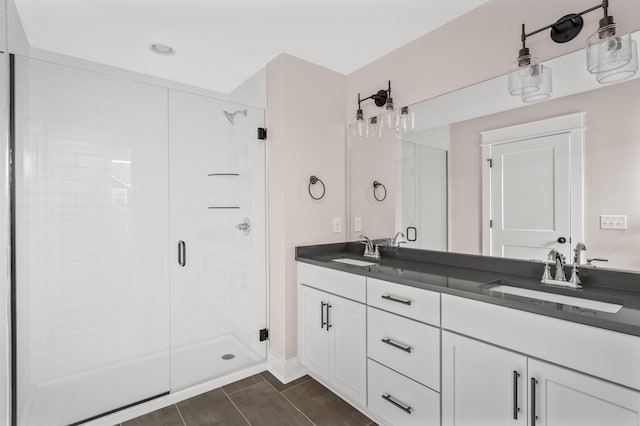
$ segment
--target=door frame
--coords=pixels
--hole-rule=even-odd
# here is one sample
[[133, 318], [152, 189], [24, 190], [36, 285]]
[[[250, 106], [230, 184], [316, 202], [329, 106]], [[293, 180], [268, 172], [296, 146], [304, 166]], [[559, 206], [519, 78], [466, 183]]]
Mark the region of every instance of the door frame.
[[570, 160], [570, 229], [569, 244], [576, 243], [583, 240], [584, 230], [584, 220], [583, 216], [584, 206], [584, 149], [586, 112], [579, 112], [531, 122], [480, 132], [481, 137], [482, 185], [482, 255], [491, 255], [492, 239], [492, 230], [490, 223], [492, 217], [491, 206], [491, 169], [492, 147], [498, 145], [547, 136], [567, 133], [571, 136], [569, 140]]

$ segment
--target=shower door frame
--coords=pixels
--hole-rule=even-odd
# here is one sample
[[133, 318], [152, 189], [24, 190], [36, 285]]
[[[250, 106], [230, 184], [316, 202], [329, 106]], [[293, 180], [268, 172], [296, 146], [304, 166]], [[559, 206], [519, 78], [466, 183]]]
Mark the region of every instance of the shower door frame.
[[[6, 64], [0, 64], [6, 68], [7, 79], [6, 84], [7, 97], [0, 101], [6, 103], [6, 125], [2, 135], [4, 143], [3, 148], [6, 160], [3, 164], [5, 168], [6, 178], [2, 196], [5, 218], [4, 223], [7, 233], [3, 251], [7, 259], [8, 279], [7, 352], [8, 358], [7, 373], [8, 390], [7, 399], [7, 416], [11, 426], [18, 426], [17, 331], [17, 304], [16, 291], [17, 285], [16, 262], [16, 194], [15, 151], [16, 134], [15, 87], [15, 53], [0, 52], [7, 57]], [[114, 423], [119, 423], [209, 391], [267, 369], [269, 365], [270, 339], [266, 339], [266, 356], [263, 362], [239, 371], [206, 381], [176, 392], [167, 392], [108, 411], [83, 420], [93, 425], [107, 426]], [[150, 76], [131, 71], [125, 71], [123, 76], [122, 70], [84, 60], [70, 60], [63, 55], [53, 54], [54, 61], [49, 56], [46, 60], [55, 64], [113, 77], [161, 87], [167, 90], [178, 90], [223, 100], [225, 96], [217, 97], [213, 92]], [[270, 329], [270, 271], [269, 230], [269, 149], [265, 139], [264, 156], [264, 176], [265, 262], [265, 328]], [[263, 110], [265, 128], [267, 120], [267, 107], [266, 103], [262, 106], [249, 105]], [[25, 58], [41, 60], [36, 56], [24, 55]]]

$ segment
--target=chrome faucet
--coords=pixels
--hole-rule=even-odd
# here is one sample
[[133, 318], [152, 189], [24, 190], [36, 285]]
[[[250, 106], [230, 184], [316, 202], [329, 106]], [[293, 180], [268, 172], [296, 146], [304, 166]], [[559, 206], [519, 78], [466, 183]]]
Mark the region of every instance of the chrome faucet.
[[588, 250], [583, 242], [578, 242], [574, 250], [574, 256], [572, 268], [572, 272], [571, 276], [568, 281], [574, 285], [579, 288], [582, 283], [579, 277], [578, 272], [578, 267], [581, 262], [581, 252]]
[[380, 256], [378, 246], [373, 243], [368, 237], [364, 235], [360, 235], [360, 238], [364, 238], [363, 239], [362, 243], [365, 244], [364, 256], [366, 257], [370, 257], [378, 259]]
[[[545, 269], [541, 280], [542, 284], [552, 285], [577, 289], [582, 288], [578, 274], [577, 268], [578, 264], [574, 261], [572, 275], [569, 281], [567, 280], [564, 269], [566, 259], [564, 255], [553, 248], [548, 254], [548, 262], [554, 262], [556, 268], [554, 277], [551, 278], [549, 263], [545, 262]], [[585, 244], [580, 243], [576, 248], [576, 253], [579, 259], [579, 252], [586, 250]]]
[[567, 281], [566, 276], [564, 272], [564, 268], [566, 260], [565, 256], [559, 252], [555, 249], [552, 249], [548, 254], [548, 261], [555, 261], [556, 268], [555, 273], [554, 280], [559, 281]]
[[574, 250], [574, 265], [578, 265], [581, 264], [581, 253], [582, 251], [586, 251], [587, 249], [584, 243], [580, 242], [578, 242], [575, 249]]
[[407, 239], [406, 238], [403, 232], [399, 232], [391, 239], [390, 240], [390, 245], [393, 247], [400, 247], [400, 244], [404, 244], [407, 242], [398, 240], [401, 238], [404, 239]]

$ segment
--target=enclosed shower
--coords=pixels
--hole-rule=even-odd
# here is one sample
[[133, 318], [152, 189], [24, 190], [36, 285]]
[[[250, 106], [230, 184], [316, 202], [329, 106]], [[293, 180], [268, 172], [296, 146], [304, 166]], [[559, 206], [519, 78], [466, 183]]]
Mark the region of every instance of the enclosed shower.
[[14, 258], [16, 263], [14, 283], [15, 388], [17, 425], [71, 425], [266, 362], [266, 345], [258, 332], [266, 327], [266, 237], [265, 143], [257, 138], [256, 128], [264, 126], [264, 109], [28, 58], [16, 56], [12, 67], [13, 85], [15, 235]]

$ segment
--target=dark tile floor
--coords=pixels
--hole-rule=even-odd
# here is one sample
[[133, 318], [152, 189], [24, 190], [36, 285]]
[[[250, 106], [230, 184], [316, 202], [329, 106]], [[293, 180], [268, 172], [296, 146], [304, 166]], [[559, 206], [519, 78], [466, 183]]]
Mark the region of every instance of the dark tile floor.
[[325, 425], [366, 426], [375, 424], [368, 418], [309, 376], [305, 376], [287, 384], [283, 384], [267, 371], [241, 380], [123, 423], [121, 426], [159, 426], [260, 425], [270, 426]]

